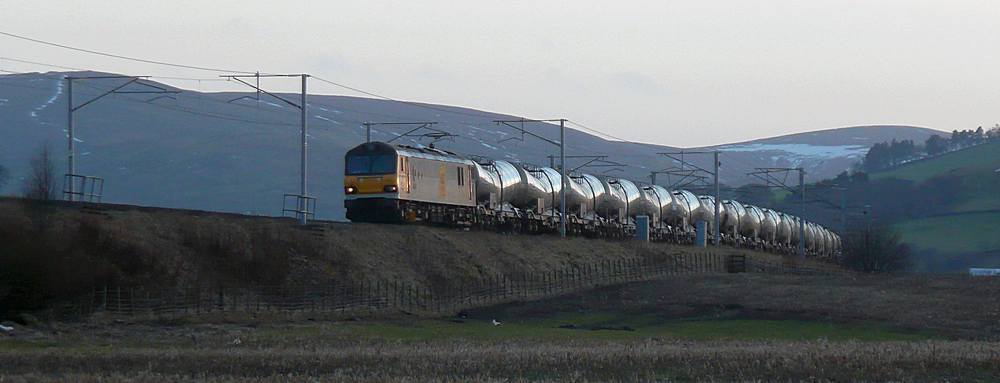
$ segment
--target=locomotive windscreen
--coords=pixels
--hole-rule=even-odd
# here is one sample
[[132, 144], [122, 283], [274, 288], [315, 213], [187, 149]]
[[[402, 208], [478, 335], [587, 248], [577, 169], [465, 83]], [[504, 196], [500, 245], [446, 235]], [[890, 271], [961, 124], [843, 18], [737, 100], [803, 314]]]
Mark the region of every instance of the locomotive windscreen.
[[361, 144], [348, 152], [345, 159], [345, 175], [389, 174], [396, 172], [396, 164], [397, 158], [395, 149], [388, 144], [377, 142]]
[[377, 154], [375, 155], [362, 155], [350, 156], [346, 158], [346, 175], [384, 174], [396, 173], [396, 156], [392, 154]]

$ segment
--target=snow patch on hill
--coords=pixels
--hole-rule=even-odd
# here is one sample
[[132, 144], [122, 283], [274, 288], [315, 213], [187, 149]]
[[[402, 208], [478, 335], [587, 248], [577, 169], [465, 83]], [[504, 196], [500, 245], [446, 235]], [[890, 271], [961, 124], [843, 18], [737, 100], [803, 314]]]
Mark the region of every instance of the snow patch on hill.
[[47, 100], [41, 105], [33, 109], [30, 113], [32, 118], [38, 118], [38, 112], [40, 112], [55, 102], [63, 92], [63, 81], [55, 81], [56, 87], [54, 94]]
[[783, 152], [795, 157], [809, 157], [826, 159], [839, 158], [859, 158], [864, 156], [868, 150], [868, 146], [862, 145], [821, 145], [799, 144], [779, 144], [756, 143], [752, 144], [742, 144], [722, 146], [718, 149], [725, 152]]

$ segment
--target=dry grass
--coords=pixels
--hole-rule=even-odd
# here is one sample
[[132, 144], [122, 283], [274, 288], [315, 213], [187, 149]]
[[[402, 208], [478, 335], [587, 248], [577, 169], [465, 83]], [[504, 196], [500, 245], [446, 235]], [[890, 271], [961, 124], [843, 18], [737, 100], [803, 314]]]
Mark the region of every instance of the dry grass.
[[[472, 311], [465, 322], [409, 318], [390, 321], [310, 322], [173, 323], [164, 325], [109, 323], [50, 324], [39, 328], [17, 328], [15, 336], [0, 337], [0, 382], [50, 380], [96, 382], [152, 381], [246, 381], [269, 382], [301, 381], [454, 382], [567, 381], [590, 382], [621, 381], [995, 381], [1000, 374], [1000, 347], [997, 310], [983, 301], [996, 301], [1000, 280], [953, 277], [820, 277], [757, 275], [702, 275], [628, 284], [537, 302], [520, 303]], [[562, 329], [563, 323], [629, 325], [636, 331]], [[489, 324], [490, 318], [499, 318], [506, 323], [499, 328]], [[949, 336], [961, 336], [967, 340], [947, 340]]]
[[292, 348], [260, 348], [251, 344], [216, 348], [158, 348], [26, 349], [0, 352], [0, 365], [5, 366], [0, 377], [6, 381], [41, 379], [107, 381], [147, 380], [166, 381], [389, 381], [631, 381], [676, 380], [722, 381], [743, 380], [793, 381], [804, 380], [839, 381], [989, 381], [1000, 374], [1000, 345], [994, 343], [942, 341], [910, 342], [694, 342], [656, 339], [630, 342], [598, 341], [535, 342], [522, 340], [490, 342], [444, 341], [408, 343], [376, 342], [333, 344], [304, 343]]
[[816, 320], [842, 322], [878, 322], [906, 331], [923, 331], [966, 339], [1000, 340], [1000, 278], [978, 278], [950, 275], [874, 276], [855, 275], [841, 276], [810, 276], [735, 274], [731, 275], [681, 275], [655, 281], [631, 283], [543, 301], [501, 306], [482, 311], [479, 315], [493, 315], [505, 317], [537, 317], [556, 312], [619, 312], [632, 315], [653, 314], [666, 318], [702, 317]]

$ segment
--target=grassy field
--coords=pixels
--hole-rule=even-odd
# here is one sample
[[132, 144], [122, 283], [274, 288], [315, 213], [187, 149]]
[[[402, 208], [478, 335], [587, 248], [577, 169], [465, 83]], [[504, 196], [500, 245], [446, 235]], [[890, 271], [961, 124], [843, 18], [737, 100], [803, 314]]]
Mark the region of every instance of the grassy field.
[[931, 181], [934, 177], [954, 177], [949, 180], [949, 187], [956, 192], [951, 202], [947, 204], [947, 212], [976, 212], [1000, 209], [1000, 175], [994, 171], [1000, 168], [1000, 141], [942, 155], [938, 157], [912, 163], [891, 170], [873, 173], [870, 178], [875, 179], [893, 178], [912, 181], [919, 183]]
[[663, 321], [652, 317], [633, 317], [600, 313], [525, 320], [494, 326], [490, 320], [476, 319], [453, 320], [429, 319], [331, 323], [161, 325], [134, 324], [61, 326], [23, 339], [0, 339], [0, 381], [36, 380], [109, 381], [149, 380], [164, 381], [447, 381], [583, 381], [793, 379], [816, 377], [837, 380], [987, 379], [999, 372], [1000, 343], [948, 340], [936, 335], [890, 330], [879, 324], [842, 324], [812, 321], [737, 319], [698, 319]]
[[907, 221], [896, 225], [905, 242], [919, 248], [931, 249], [941, 251], [976, 252], [1000, 249], [1000, 238], [996, 234], [1000, 226], [1000, 212], [983, 212], [949, 216], [936, 217]]
[[250, 339], [270, 343], [293, 336], [306, 336], [313, 339], [327, 338], [334, 341], [360, 340], [398, 342], [425, 342], [445, 339], [469, 341], [498, 341], [524, 339], [544, 341], [595, 340], [636, 340], [650, 338], [707, 341], [732, 340], [749, 341], [758, 340], [801, 341], [825, 339], [837, 340], [885, 341], [939, 339], [943, 337], [928, 333], [895, 330], [878, 324], [859, 324], [790, 320], [695, 318], [666, 320], [655, 315], [626, 315], [602, 312], [598, 313], [563, 315], [522, 320], [502, 318], [502, 325], [492, 325], [492, 319], [424, 319], [405, 322], [395, 321], [379, 322], [375, 324], [351, 322], [292, 328], [275, 328], [255, 331]]
[[828, 277], [720, 275], [705, 277], [677, 277], [666, 280], [605, 287], [593, 291], [544, 300], [477, 309], [450, 318], [362, 318], [340, 322], [295, 322], [249, 321], [230, 323], [92, 321], [88, 323], [58, 323], [15, 329], [15, 334], [0, 338], [0, 381], [256, 381], [260, 382], [367, 381], [392, 382], [423, 381], [703, 381], [707, 380], [824, 381], [990, 381], [1000, 374], [1000, 308], [983, 306], [982, 301], [1000, 301], [1000, 280], [953, 277]]
[[979, 267], [996, 268], [1000, 267], [1000, 238], [995, 235], [1000, 219], [1000, 212], [978, 212], [911, 220], [902, 222], [894, 225], [900, 234], [903, 241], [911, 246], [917, 256], [914, 261], [916, 270], [960, 269], [964, 271], [966, 267]]
[[810, 342], [696, 342], [652, 338], [634, 342], [580, 340], [542, 342], [526, 339], [495, 341], [468, 341], [329, 343], [306, 341], [299, 347], [230, 346], [190, 348], [114, 348], [79, 350], [19, 350], [15, 352], [0, 352], [0, 361], [11, 367], [6, 370], [6, 381], [39, 380], [114, 382], [123, 381], [240, 381], [273, 382], [357, 381], [402, 382], [423, 381], [446, 382], [574, 381], [581, 382], [632, 381], [859, 381], [990, 381], [998, 375], [997, 345], [981, 342], [947, 341], [901, 342], [816, 341]]
[[980, 174], [984, 175], [992, 173], [995, 169], [1000, 168], [1000, 142], [994, 142], [963, 150], [944, 154], [935, 158], [919, 161], [901, 166], [887, 171], [877, 172], [870, 175], [872, 179], [887, 178], [895, 178], [920, 182], [941, 174]]

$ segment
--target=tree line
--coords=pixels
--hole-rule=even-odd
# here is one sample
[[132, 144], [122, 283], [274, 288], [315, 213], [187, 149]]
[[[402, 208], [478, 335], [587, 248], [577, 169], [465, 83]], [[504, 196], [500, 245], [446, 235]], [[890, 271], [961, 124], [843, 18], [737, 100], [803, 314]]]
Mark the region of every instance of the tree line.
[[917, 159], [941, 154], [950, 151], [977, 145], [996, 140], [1000, 140], [1000, 124], [996, 124], [992, 129], [986, 130], [981, 126], [974, 130], [954, 130], [949, 138], [938, 135], [932, 135], [921, 145], [916, 144], [913, 140], [890, 141], [874, 144], [867, 153], [858, 170], [870, 172], [890, 168]]

